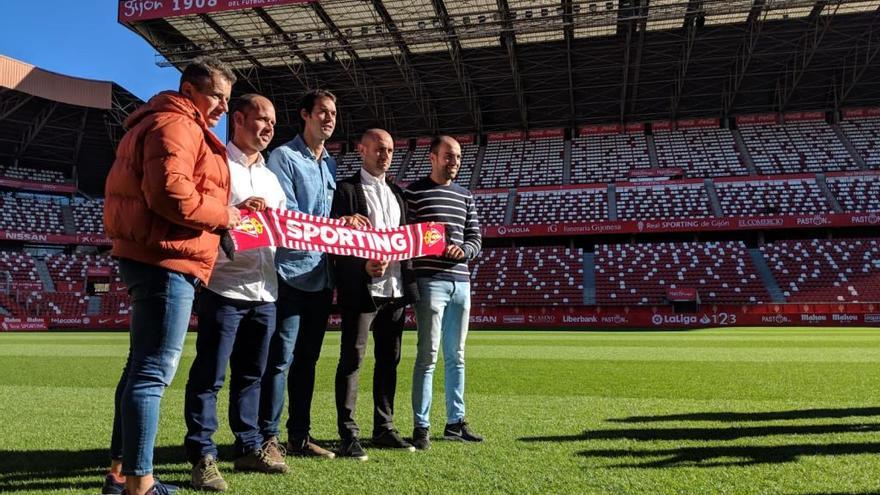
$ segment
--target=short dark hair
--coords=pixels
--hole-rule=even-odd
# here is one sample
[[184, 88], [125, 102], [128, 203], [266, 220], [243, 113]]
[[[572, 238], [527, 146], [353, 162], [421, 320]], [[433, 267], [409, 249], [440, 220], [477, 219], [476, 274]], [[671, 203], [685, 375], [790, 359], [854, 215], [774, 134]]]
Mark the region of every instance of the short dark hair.
[[456, 140], [452, 136], [446, 135], [435, 135], [432, 139], [430, 146], [430, 153], [437, 154], [439, 146], [446, 140]]
[[237, 79], [231, 68], [225, 63], [215, 57], [209, 56], [200, 56], [191, 61], [183, 70], [180, 80], [180, 90], [185, 82], [192, 83], [198, 90], [203, 90], [216, 73], [228, 81], [230, 85], [234, 85]]
[[300, 124], [300, 130], [305, 131], [305, 122], [301, 115], [301, 111], [305, 109], [308, 114], [311, 114], [317, 101], [323, 98], [328, 98], [335, 103], [337, 102], [337, 98], [331, 91], [323, 89], [313, 89], [306, 92], [300, 100], [298, 105], [297, 114]]

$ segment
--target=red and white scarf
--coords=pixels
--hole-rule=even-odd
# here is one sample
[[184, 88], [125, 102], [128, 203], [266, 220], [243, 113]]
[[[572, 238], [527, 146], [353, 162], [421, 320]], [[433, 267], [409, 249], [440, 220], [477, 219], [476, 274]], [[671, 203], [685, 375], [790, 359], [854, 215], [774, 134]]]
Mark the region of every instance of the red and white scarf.
[[230, 231], [236, 250], [245, 250], [263, 247], [284, 247], [290, 249], [312, 251], [377, 260], [394, 261], [430, 255], [442, 255], [446, 247], [445, 230], [441, 223], [422, 223], [382, 229], [357, 229], [345, 226], [342, 220], [314, 216], [291, 210], [267, 209], [261, 212], [242, 212], [242, 221], [236, 228]]

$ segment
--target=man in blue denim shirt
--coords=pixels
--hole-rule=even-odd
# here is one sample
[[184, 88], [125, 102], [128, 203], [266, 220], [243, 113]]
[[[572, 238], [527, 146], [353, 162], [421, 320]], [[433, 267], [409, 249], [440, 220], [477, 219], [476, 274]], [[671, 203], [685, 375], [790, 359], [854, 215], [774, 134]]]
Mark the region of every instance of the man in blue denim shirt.
[[[334, 454], [314, 443], [310, 436], [310, 411], [315, 379], [315, 367], [319, 357], [332, 303], [333, 281], [330, 263], [326, 254], [315, 252], [292, 250], [278, 247], [275, 260], [280, 283], [277, 304], [277, 327], [270, 344], [268, 364], [263, 378], [260, 411], [260, 427], [265, 440], [276, 444], [280, 435], [280, 419], [283, 410], [286, 380], [289, 398], [288, 440], [287, 451], [294, 455], [333, 458]], [[305, 94], [299, 104], [302, 132], [291, 141], [277, 148], [269, 155], [268, 168], [275, 173], [285, 193], [287, 208], [316, 216], [329, 217], [335, 188], [336, 163], [324, 148], [324, 142], [332, 136], [336, 121], [336, 97], [327, 90], [314, 90]], [[351, 226], [369, 225], [369, 221], [361, 216], [342, 218]]]

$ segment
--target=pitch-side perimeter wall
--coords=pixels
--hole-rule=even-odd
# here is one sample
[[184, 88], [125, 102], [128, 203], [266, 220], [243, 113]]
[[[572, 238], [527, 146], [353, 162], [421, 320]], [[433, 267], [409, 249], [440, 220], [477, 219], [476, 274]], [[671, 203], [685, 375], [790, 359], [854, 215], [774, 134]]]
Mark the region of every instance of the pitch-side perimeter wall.
[[[580, 329], [584, 330], [623, 329], [661, 329], [668, 330], [713, 327], [758, 326], [828, 326], [835, 327], [858, 326], [880, 327], [880, 303], [852, 304], [773, 304], [750, 306], [709, 306], [694, 313], [675, 313], [668, 307], [627, 306], [589, 307], [473, 307], [470, 319], [472, 328], [521, 329]], [[0, 331], [44, 331], [50, 329], [127, 329], [129, 322], [128, 316], [87, 316], [83, 317], [34, 317], [24, 318], [0, 317]], [[411, 312], [406, 315], [408, 328], [416, 324]], [[332, 315], [331, 327], [339, 327], [339, 315]]]

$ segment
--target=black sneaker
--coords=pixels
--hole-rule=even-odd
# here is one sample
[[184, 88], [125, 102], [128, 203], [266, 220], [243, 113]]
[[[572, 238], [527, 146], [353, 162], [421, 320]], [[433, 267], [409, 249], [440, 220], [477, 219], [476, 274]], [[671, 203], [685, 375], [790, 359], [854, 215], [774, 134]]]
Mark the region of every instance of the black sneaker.
[[450, 440], [472, 442], [482, 442], [484, 438], [470, 429], [467, 422], [461, 420], [460, 422], [446, 425], [444, 429], [443, 435], [443, 439]]
[[112, 474], [108, 473], [105, 478], [105, 480], [101, 491], [102, 495], [120, 495], [124, 492], [125, 488], [125, 483], [116, 480], [118, 479]]
[[427, 450], [431, 448], [431, 444], [428, 433], [428, 428], [424, 427], [415, 427], [413, 431], [412, 444], [417, 450]]
[[[173, 485], [163, 484], [157, 479], [155, 479], [155, 483], [146, 493], [146, 495], [174, 495], [178, 491], [178, 487]], [[127, 491], [122, 491], [123, 495], [127, 495]]]
[[372, 445], [379, 448], [384, 448], [402, 450], [410, 452], [413, 452], [417, 449], [411, 444], [402, 438], [397, 430], [393, 429], [390, 429], [373, 436], [372, 441]]
[[368, 460], [368, 456], [360, 444], [357, 437], [351, 437], [342, 440], [337, 453], [338, 457], [354, 459], [364, 461]]

